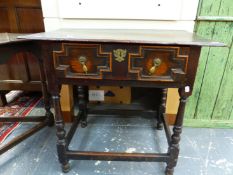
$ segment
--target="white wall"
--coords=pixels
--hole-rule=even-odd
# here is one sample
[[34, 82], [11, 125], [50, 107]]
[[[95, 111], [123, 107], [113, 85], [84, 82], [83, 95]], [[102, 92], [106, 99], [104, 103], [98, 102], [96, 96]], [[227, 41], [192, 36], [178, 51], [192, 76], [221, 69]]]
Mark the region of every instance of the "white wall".
[[153, 29], [171, 29], [193, 31], [194, 23], [198, 4], [198, 0], [128, 0], [41, 0], [46, 31], [54, 30], [60, 28], [120, 28]]

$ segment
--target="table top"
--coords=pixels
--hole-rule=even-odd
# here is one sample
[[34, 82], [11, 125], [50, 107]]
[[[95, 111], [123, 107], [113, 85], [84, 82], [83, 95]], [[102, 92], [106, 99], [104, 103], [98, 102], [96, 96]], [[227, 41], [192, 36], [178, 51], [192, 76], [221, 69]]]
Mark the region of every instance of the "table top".
[[3, 44], [9, 43], [20, 42], [28, 40], [26, 39], [20, 39], [16, 37], [24, 35], [21, 33], [0, 33], [0, 45]]
[[27, 35], [21, 36], [17, 38], [32, 40], [37, 40], [60, 41], [73, 41], [96, 42], [105, 42], [128, 43], [136, 43], [151, 44], [174, 45], [186, 45], [209, 46], [225, 46], [225, 44], [218, 42], [211, 41], [200, 37], [195, 34], [189, 32], [176, 30], [162, 30], [140, 29], [61, 29], [49, 32], [45, 32]]

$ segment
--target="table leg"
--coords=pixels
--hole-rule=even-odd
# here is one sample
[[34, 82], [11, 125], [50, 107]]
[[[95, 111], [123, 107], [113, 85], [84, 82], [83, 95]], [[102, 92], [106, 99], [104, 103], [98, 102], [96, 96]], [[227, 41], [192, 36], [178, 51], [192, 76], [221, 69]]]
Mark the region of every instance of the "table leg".
[[162, 93], [161, 102], [158, 110], [157, 123], [157, 128], [158, 130], [162, 130], [163, 129], [163, 125], [162, 120], [163, 122], [162, 118], [165, 117], [166, 107], [167, 91], [167, 90], [165, 87], [163, 90], [162, 88]]
[[85, 87], [83, 86], [79, 86], [77, 87], [78, 97], [78, 102], [79, 112], [78, 116], [81, 117], [81, 127], [83, 128], [87, 126], [87, 105], [86, 94]]
[[50, 109], [51, 107], [51, 102], [50, 97], [51, 97], [49, 93], [48, 92], [46, 81], [44, 69], [43, 64], [41, 59], [39, 59], [40, 76], [41, 82], [42, 90], [44, 101], [44, 107], [46, 111], [46, 117], [47, 125], [49, 126], [53, 126], [54, 124], [54, 118], [53, 114]]
[[0, 91], [0, 106], [4, 106], [7, 105], [6, 92], [4, 91]]
[[180, 88], [179, 91], [180, 98], [180, 102], [179, 105], [176, 119], [175, 124], [173, 128], [173, 134], [171, 138], [171, 144], [168, 150], [168, 152], [170, 155], [170, 157], [167, 163], [166, 172], [165, 170], [166, 175], [172, 175], [174, 171], [174, 167], [176, 166], [178, 158], [179, 152], [179, 147], [180, 135], [182, 131], [183, 120], [185, 107], [188, 96], [189, 96], [188, 93], [185, 92], [184, 88]]
[[63, 172], [68, 172], [70, 169], [70, 167], [68, 159], [66, 155], [66, 151], [67, 145], [65, 137], [66, 136], [66, 132], [64, 128], [64, 123], [61, 110], [60, 101], [60, 97], [59, 93], [56, 93], [52, 95], [53, 102], [54, 106], [55, 114], [55, 123], [56, 127], [57, 143], [57, 149], [58, 157], [62, 167]]

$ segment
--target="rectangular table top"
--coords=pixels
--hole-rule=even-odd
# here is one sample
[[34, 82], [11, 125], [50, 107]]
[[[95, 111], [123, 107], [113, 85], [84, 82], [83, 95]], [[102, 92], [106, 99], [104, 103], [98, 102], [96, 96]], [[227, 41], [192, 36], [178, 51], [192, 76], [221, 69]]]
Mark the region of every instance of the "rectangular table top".
[[151, 44], [174, 45], [186, 45], [209, 46], [225, 46], [223, 43], [211, 41], [200, 37], [195, 34], [189, 32], [176, 30], [162, 30], [140, 29], [60, 29], [58, 30], [49, 32], [45, 32], [27, 35], [22, 36], [18, 37], [22, 39], [35, 40], [61, 41], [73, 41], [96, 42], [104, 42], [127, 43], [136, 43]]
[[28, 39], [20, 39], [16, 37], [24, 35], [21, 33], [0, 33], [0, 45], [3, 44], [17, 42], [21, 42], [26, 40]]

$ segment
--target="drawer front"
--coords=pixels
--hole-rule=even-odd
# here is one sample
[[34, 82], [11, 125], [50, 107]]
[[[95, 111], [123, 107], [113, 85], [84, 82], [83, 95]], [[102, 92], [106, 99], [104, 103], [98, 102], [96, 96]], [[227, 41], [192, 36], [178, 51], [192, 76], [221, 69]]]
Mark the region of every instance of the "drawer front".
[[57, 77], [64, 78], [79, 78], [94, 79], [127, 80], [152, 81], [166, 81], [177, 82], [184, 81], [186, 76], [188, 61], [189, 47], [158, 46], [149, 45], [127, 44], [111, 44], [103, 43], [99, 44], [79, 43], [63, 43], [60, 51], [54, 51], [53, 55], [55, 68]]
[[141, 80], [164, 81], [184, 81], [187, 70], [189, 49], [188, 47], [154, 46], [139, 46], [139, 48], [138, 53], [134, 54], [136, 53], [129, 54], [129, 74], [137, 74], [137, 79]]
[[101, 44], [90, 44], [68, 43], [62, 43], [62, 49], [59, 51], [54, 51], [53, 54], [54, 65], [55, 67], [57, 77], [63, 78], [65, 77], [86, 78], [98, 79], [102, 79], [102, 76], [103, 72], [111, 72], [111, 53], [104, 53], [101, 47]]

